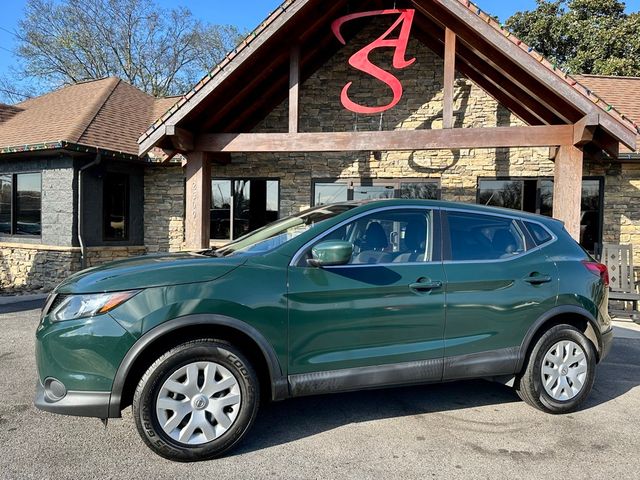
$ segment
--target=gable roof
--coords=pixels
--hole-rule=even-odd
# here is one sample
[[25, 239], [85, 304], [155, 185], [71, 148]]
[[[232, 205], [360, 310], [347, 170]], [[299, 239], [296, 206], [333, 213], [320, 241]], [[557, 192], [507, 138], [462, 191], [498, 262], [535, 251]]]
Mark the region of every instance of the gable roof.
[[138, 158], [137, 138], [159, 110], [158, 106], [164, 107], [177, 99], [156, 99], [123, 81], [117, 78], [111, 77], [104, 79], [75, 84], [41, 96], [30, 99], [12, 106], [0, 105], [0, 154], [59, 148], [64, 148], [70, 144], [78, 146], [97, 148]]
[[[165, 141], [165, 126], [181, 126], [197, 133], [211, 131], [236, 133], [239, 128], [251, 127], [251, 122], [285, 100], [287, 94], [289, 54], [293, 38], [297, 38], [302, 46], [300, 59], [303, 80], [340, 48], [339, 42], [331, 35], [330, 25], [335, 18], [353, 11], [383, 9], [382, 1], [375, 0], [336, 0], [329, 5], [321, 0], [287, 0], [274, 12], [211, 72], [161, 117], [157, 119], [139, 139], [141, 154]], [[457, 34], [456, 69], [476, 83], [502, 104], [531, 125], [560, 124], [574, 124], [588, 114], [597, 114], [606, 137], [604, 143], [634, 145], [639, 126], [618, 110], [561, 70], [513, 35], [483, 10], [467, 0], [406, 0], [399, 2], [398, 8], [412, 8], [416, 10], [413, 34], [435, 52], [443, 56], [445, 28], [450, 28]]]

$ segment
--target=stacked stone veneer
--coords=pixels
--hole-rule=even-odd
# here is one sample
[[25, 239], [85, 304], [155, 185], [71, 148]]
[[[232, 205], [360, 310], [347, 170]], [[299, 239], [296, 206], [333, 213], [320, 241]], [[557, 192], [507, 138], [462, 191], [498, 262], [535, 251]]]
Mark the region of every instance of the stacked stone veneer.
[[149, 252], [173, 252], [182, 250], [184, 242], [184, 222], [185, 180], [182, 167], [178, 164], [167, 167], [163, 166], [153, 166], [146, 169], [145, 176], [145, 227], [144, 232], [146, 245]]
[[[449, 151], [383, 152], [377, 161], [371, 152], [346, 153], [270, 154], [237, 154], [230, 165], [212, 167], [213, 177], [272, 177], [281, 179], [281, 215], [287, 215], [310, 207], [312, 179], [385, 178], [428, 178], [440, 180], [443, 200], [475, 203], [479, 178], [512, 177], [554, 177], [554, 163], [549, 158], [549, 148], [513, 148], [509, 149], [469, 149]], [[387, 87], [376, 80], [351, 68], [348, 64], [349, 57], [384, 31], [385, 26], [374, 22], [313, 75], [300, 88], [300, 132], [442, 129], [443, 87], [443, 60], [423, 44], [415, 40], [410, 41], [407, 57], [416, 57], [416, 62], [407, 69], [398, 71], [391, 66], [392, 50], [373, 52], [372, 61], [395, 74], [401, 81], [404, 88], [403, 99], [397, 106], [381, 115], [366, 116], [353, 114], [340, 105], [340, 93], [346, 82], [354, 81], [349, 94], [353, 100], [364, 105], [380, 105], [388, 103], [392, 95]], [[640, 265], [640, 166], [586, 164], [584, 174], [605, 176], [605, 215], [604, 242], [634, 243], [636, 262]], [[470, 128], [525, 125], [470, 80], [458, 77], [455, 83], [455, 127]], [[259, 132], [286, 132], [288, 125], [288, 103], [284, 102], [266, 117], [254, 131]]]

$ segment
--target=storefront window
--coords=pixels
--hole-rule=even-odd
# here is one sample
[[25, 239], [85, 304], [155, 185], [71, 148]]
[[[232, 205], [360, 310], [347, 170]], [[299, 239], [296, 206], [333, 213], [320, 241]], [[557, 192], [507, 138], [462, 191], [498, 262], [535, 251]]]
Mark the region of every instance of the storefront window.
[[247, 179], [213, 179], [212, 184], [211, 231], [211, 238], [215, 240], [234, 240], [277, 220], [279, 216], [279, 180]]
[[[554, 183], [552, 179], [522, 179], [488, 180], [481, 179], [478, 186], [478, 204], [503, 207], [535, 213], [549, 217], [553, 215], [553, 193]], [[580, 244], [591, 253], [599, 253], [602, 234], [602, 222], [603, 214], [601, 196], [603, 185], [602, 178], [584, 178], [582, 188], [581, 223], [581, 233]]]
[[28, 236], [40, 236], [42, 232], [41, 211], [42, 198], [41, 173], [27, 173], [23, 174], [0, 174], [0, 234]]
[[419, 179], [414, 180], [384, 179], [346, 179], [333, 182], [318, 180], [313, 183], [313, 206], [325, 205], [353, 200], [360, 201], [395, 198], [410, 199], [439, 199], [439, 180]]

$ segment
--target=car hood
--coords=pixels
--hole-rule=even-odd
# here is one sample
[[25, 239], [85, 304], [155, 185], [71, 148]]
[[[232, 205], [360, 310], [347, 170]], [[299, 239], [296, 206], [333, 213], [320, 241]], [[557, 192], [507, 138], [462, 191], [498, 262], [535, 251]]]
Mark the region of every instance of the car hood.
[[239, 257], [217, 258], [187, 253], [144, 256], [110, 263], [74, 274], [58, 286], [55, 291], [66, 294], [95, 293], [132, 290], [155, 287], [212, 281], [221, 277], [244, 263], [247, 258]]

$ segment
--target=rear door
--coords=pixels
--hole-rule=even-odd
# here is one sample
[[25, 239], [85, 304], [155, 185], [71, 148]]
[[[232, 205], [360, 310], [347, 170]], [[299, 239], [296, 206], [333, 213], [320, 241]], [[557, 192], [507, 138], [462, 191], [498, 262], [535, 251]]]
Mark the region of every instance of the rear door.
[[520, 346], [529, 327], [544, 313], [555, 306], [558, 287], [557, 270], [555, 264], [547, 259], [543, 249], [537, 247], [521, 221], [513, 217], [450, 209], [444, 216], [445, 259], [444, 265], [447, 281], [446, 294], [445, 365], [444, 379], [448, 379], [509, 374], [514, 373]]

